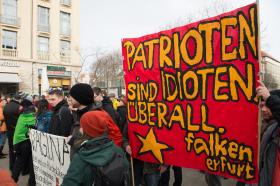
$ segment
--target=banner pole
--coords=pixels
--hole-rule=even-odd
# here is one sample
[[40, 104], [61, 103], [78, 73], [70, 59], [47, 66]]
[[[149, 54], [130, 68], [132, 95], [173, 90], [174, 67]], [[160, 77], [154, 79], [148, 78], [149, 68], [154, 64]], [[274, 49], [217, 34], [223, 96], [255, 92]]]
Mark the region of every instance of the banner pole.
[[134, 177], [134, 172], [133, 159], [131, 155], [130, 156], [130, 162], [131, 166], [132, 180], [132, 186], [135, 186]]
[[[257, 8], [257, 17], [258, 31], [257, 29], [258, 35], [258, 49], [257, 47], [258, 53], [258, 59], [260, 72], [259, 76], [261, 81], [263, 82], [264, 80], [264, 73], [266, 73], [262, 71], [263, 69], [262, 63], [261, 58], [262, 60], [261, 53], [261, 41], [260, 24], [260, 7], [259, 0], [256, 0]], [[258, 156], [259, 154], [258, 161], [258, 171], [260, 167], [260, 148], [260, 140], [261, 136], [260, 135], [261, 131], [262, 119], [260, 106], [261, 100], [261, 98], [259, 98], [259, 102], [258, 109], [259, 107], [258, 114]]]

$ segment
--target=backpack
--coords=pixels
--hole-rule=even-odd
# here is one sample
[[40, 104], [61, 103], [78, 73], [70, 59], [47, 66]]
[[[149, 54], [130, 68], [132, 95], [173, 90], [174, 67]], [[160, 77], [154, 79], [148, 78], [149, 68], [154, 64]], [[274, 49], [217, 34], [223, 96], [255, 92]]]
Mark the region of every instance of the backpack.
[[[125, 153], [123, 153], [115, 151], [112, 157], [112, 158], [106, 165], [98, 167], [93, 166], [91, 167], [93, 172], [94, 178], [93, 186], [128, 186], [129, 178], [129, 170], [128, 163], [126, 158]], [[101, 145], [103, 144], [99, 144], [97, 145]]]

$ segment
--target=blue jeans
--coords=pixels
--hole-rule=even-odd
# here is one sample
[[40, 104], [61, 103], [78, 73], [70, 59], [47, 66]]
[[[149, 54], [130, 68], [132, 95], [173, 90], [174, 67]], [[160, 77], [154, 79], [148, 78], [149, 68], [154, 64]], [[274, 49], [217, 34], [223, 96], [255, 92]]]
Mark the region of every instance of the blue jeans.
[[144, 179], [145, 179], [146, 186], [158, 186], [160, 178], [160, 174], [158, 171], [157, 173], [147, 174], [144, 175]]
[[4, 146], [6, 141], [6, 132], [0, 132], [0, 146]]

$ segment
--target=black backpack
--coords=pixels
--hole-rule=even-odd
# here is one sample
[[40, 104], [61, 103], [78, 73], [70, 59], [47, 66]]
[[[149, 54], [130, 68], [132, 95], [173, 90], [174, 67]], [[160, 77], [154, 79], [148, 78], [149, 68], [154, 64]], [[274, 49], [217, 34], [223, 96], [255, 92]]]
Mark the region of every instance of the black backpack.
[[[92, 166], [93, 176], [94, 174], [94, 179], [93, 186], [128, 186], [129, 178], [129, 169], [127, 159], [124, 153], [119, 152], [115, 151], [110, 161], [108, 161], [106, 165], [98, 167], [94, 166]], [[102, 145], [110, 141], [112, 141], [111, 140], [107, 138], [107, 140], [102, 140], [102, 142], [95, 145]]]

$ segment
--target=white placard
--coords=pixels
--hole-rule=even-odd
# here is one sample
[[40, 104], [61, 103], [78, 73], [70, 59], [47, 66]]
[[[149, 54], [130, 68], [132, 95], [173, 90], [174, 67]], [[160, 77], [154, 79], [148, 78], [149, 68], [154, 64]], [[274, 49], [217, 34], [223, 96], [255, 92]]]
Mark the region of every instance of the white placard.
[[45, 133], [35, 130], [31, 129], [29, 134], [32, 147], [32, 151], [34, 171], [36, 180], [36, 186], [58, 186], [62, 184], [63, 178], [67, 172], [68, 168], [70, 164], [70, 147], [67, 143], [66, 137], [57, 136]]

